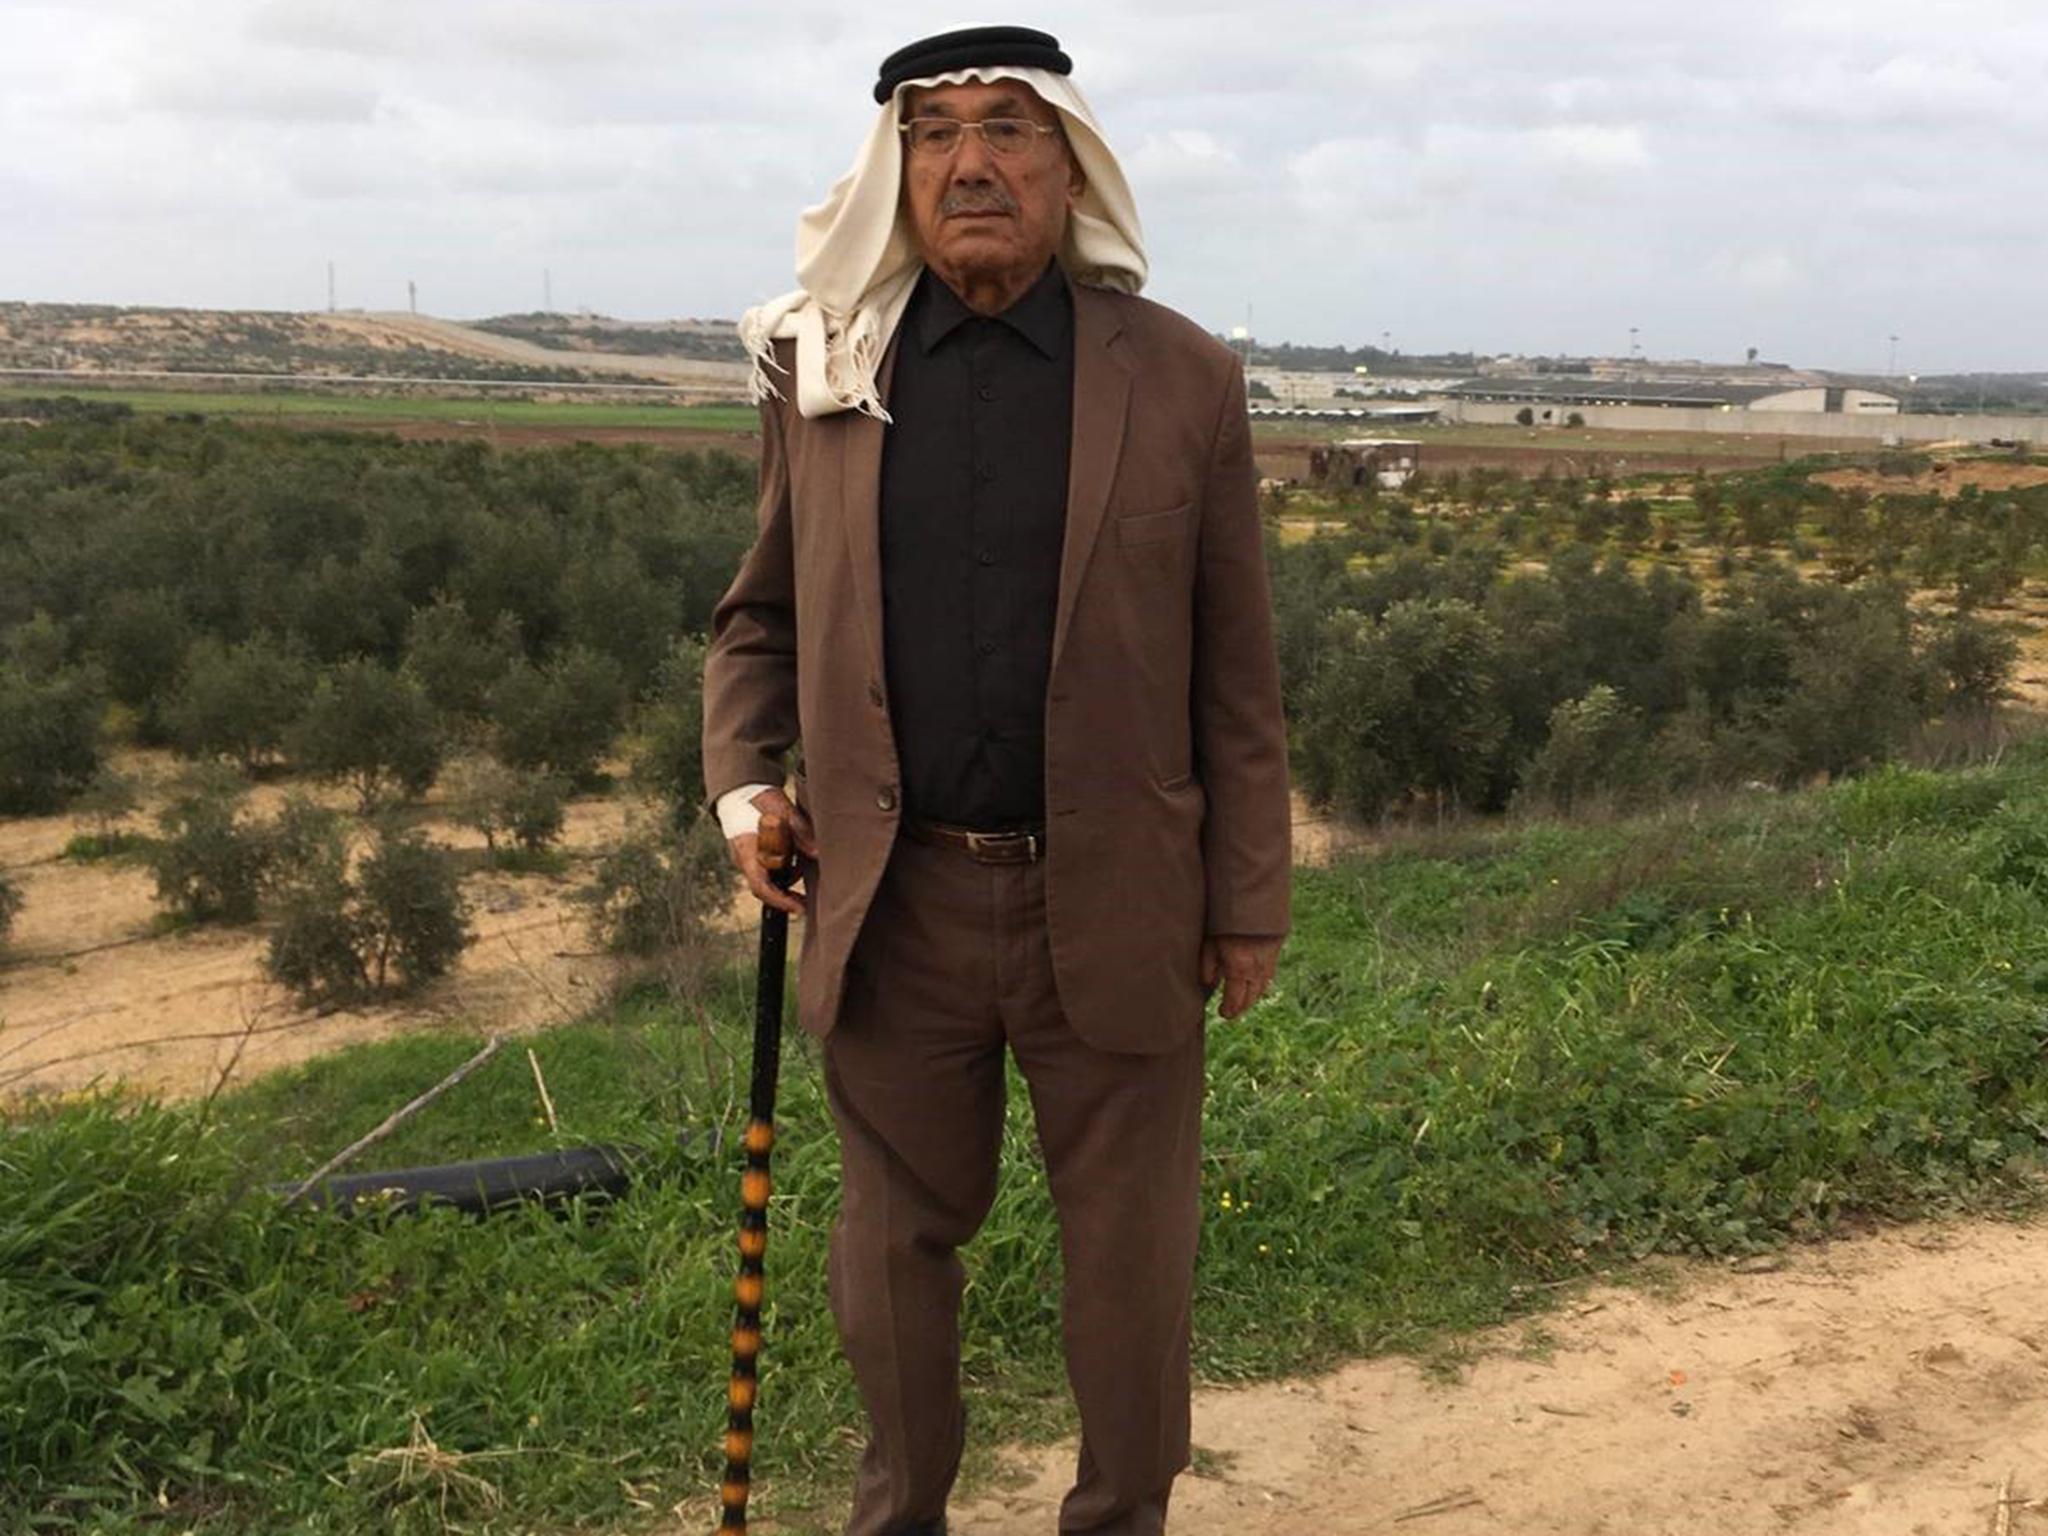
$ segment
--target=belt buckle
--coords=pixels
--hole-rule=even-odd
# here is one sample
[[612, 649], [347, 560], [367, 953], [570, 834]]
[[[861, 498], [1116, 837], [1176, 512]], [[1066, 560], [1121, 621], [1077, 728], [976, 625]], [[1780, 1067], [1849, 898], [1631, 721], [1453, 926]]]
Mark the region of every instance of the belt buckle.
[[[1000, 863], [1036, 862], [1039, 857], [1038, 837], [1033, 833], [983, 833], [970, 830], [964, 832], [970, 856], [982, 863]], [[1023, 854], [1021, 859], [1015, 855], [1020, 846]]]

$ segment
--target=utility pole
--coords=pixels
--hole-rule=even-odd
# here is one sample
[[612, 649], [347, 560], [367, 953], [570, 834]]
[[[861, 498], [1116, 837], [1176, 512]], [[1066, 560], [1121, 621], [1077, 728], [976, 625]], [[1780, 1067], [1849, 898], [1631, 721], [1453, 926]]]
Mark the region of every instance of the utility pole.
[[418, 315], [417, 302], [416, 282], [408, 279], [408, 297], [410, 314]]
[[551, 278], [551, 270], [544, 267], [543, 276], [543, 312], [553, 314]]
[[1889, 338], [1890, 348], [1887, 377], [1895, 380], [1897, 376], [1897, 350], [1900, 337], [1896, 334], [1891, 334]]
[[335, 263], [330, 258], [327, 264], [327, 309], [330, 314], [336, 311], [336, 290]]

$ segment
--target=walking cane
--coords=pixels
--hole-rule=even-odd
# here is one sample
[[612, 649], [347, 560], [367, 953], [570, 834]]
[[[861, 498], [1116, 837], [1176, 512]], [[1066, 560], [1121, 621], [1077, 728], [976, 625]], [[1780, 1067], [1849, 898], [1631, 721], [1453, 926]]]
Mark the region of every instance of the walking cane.
[[[738, 1242], [740, 1261], [734, 1292], [736, 1305], [723, 1478], [721, 1532], [745, 1533], [754, 1435], [753, 1411], [757, 1395], [768, 1205], [771, 1188], [770, 1159], [774, 1138], [773, 1120], [778, 1076], [788, 914], [764, 903], [760, 935], [753, 1056]], [[758, 833], [758, 854], [777, 890], [787, 890], [796, 877], [790, 830], [780, 815], [764, 815]]]

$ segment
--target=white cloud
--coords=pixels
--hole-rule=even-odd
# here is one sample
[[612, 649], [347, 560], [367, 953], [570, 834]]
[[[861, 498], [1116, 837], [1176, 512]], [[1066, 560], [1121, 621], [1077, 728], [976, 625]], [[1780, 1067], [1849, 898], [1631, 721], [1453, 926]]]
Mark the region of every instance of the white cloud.
[[1653, 162], [1640, 127], [1633, 125], [1609, 126], [1595, 123], [1566, 123], [1535, 130], [1532, 137], [1538, 156], [1545, 161], [1577, 171], [1600, 174], [1648, 169]]
[[[1693, 9], [1587, 0], [1568, 14], [1503, 0], [1353, 10], [1295, 0], [1041, 0], [1038, 23], [1061, 35], [1139, 193], [1159, 295], [1215, 328], [1237, 323], [1251, 299], [1263, 335], [1530, 350], [1623, 346], [1630, 323], [1671, 353], [1734, 356], [1748, 343], [1795, 362], [1866, 355], [1872, 327], [1920, 331], [1954, 353], [1920, 363], [2042, 365], [2048, 342], [2009, 318], [2038, 312], [2037, 253], [2048, 241], [2048, 201], [2032, 195], [2048, 153], [2048, 13], [2037, 0], [1957, 0], [1935, 12], [1904, 0], [1726, 0]], [[0, 297], [270, 305], [317, 302], [326, 258], [341, 262], [345, 297], [400, 303], [408, 275], [443, 313], [531, 306], [542, 266], [554, 268], [558, 296], [624, 314], [730, 312], [788, 282], [792, 222], [843, 169], [874, 109], [866, 91], [879, 57], [908, 38], [977, 20], [946, 0], [854, 11], [837, 0], [789, 0], [771, 13], [739, 0], [1, 0], [0, 139], [13, 147], [0, 195], [31, 239], [0, 242]]]
[[1783, 250], [1768, 249], [1743, 252], [1723, 252], [1715, 255], [1710, 269], [1726, 283], [1737, 288], [1758, 293], [1775, 294], [1803, 287], [1808, 279], [1798, 259]]

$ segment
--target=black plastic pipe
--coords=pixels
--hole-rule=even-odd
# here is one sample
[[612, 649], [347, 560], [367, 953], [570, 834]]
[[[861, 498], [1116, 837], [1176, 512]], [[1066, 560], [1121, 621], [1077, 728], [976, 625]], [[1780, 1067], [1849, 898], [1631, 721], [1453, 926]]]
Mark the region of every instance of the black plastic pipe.
[[484, 1214], [529, 1201], [552, 1205], [579, 1196], [617, 1197], [630, 1186], [636, 1149], [598, 1145], [503, 1158], [330, 1176], [305, 1195], [306, 1204], [347, 1214], [361, 1207], [400, 1213], [413, 1212], [429, 1204], [447, 1205], [466, 1212]]

